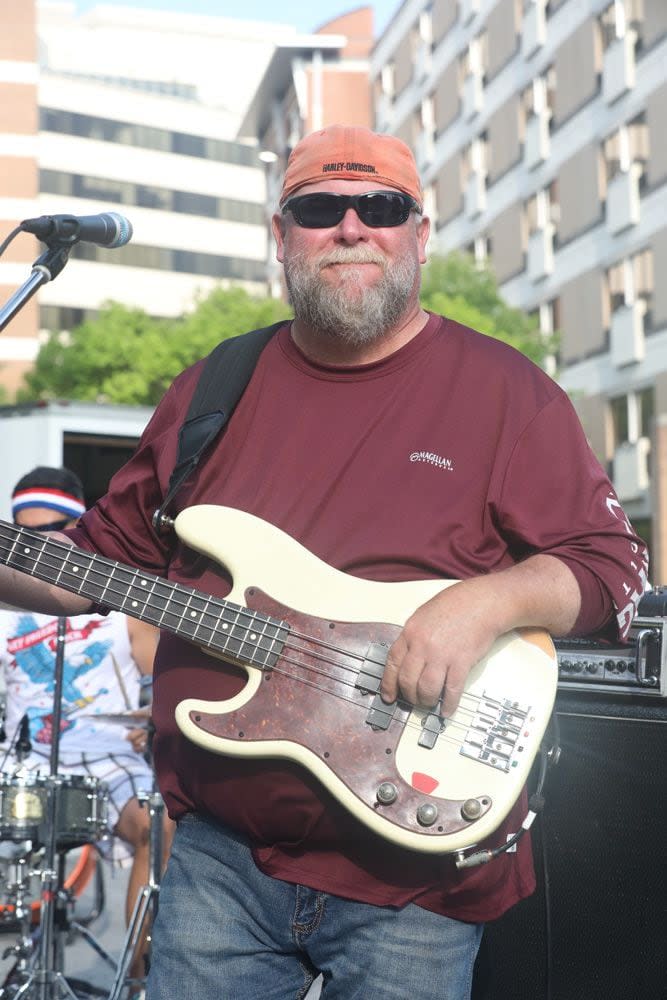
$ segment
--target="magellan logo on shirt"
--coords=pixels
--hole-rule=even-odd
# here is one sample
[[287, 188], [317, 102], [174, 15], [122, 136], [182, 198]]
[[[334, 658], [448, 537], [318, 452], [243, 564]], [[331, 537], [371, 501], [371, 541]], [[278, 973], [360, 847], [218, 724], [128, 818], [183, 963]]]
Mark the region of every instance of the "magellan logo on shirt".
[[434, 453], [423, 451], [415, 451], [410, 454], [410, 461], [427, 463], [445, 471], [454, 471], [454, 465], [452, 460], [448, 458], [444, 458]]

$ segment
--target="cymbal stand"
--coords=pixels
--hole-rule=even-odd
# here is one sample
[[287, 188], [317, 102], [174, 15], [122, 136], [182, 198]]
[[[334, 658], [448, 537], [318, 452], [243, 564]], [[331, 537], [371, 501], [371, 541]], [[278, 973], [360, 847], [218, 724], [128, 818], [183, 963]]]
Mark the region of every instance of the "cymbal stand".
[[[145, 926], [152, 927], [157, 913], [162, 868], [163, 848], [163, 827], [164, 803], [159, 792], [155, 790], [151, 793], [139, 792], [137, 797], [142, 805], [146, 805], [149, 810], [149, 876], [148, 883], [144, 885], [137, 896], [118, 963], [116, 976], [108, 1000], [121, 1000], [122, 991], [129, 981], [127, 975], [129, 967]], [[150, 916], [150, 923], [146, 926], [146, 921]]]
[[[15, 995], [15, 1000], [24, 997], [33, 997], [37, 1000], [55, 1000], [59, 995], [78, 1000], [62, 973], [55, 968], [54, 929], [55, 909], [58, 895], [57, 846], [57, 824], [59, 813], [60, 789], [61, 781], [57, 776], [62, 710], [62, 693], [67, 619], [60, 616], [57, 621], [55, 667], [54, 674], [55, 678], [50, 763], [50, 777], [47, 788], [46, 807], [46, 843], [41, 878], [40, 905], [40, 935], [36, 961], [30, 976]], [[36, 986], [36, 993], [32, 990], [33, 982]]]

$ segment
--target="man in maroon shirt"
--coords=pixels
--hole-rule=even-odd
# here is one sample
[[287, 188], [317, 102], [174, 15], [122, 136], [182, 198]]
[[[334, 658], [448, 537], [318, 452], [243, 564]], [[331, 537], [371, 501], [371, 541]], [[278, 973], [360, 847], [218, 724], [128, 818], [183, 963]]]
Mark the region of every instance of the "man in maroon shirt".
[[[435, 586], [403, 618], [388, 644], [378, 701], [390, 706], [397, 697], [433, 710], [431, 721], [453, 720], [473, 667], [512, 630], [537, 627], [557, 635], [598, 632], [625, 635], [646, 580], [647, 553], [628, 522], [564, 392], [539, 369], [510, 347], [420, 309], [419, 290], [429, 228], [414, 158], [402, 141], [355, 127], [332, 126], [303, 139], [291, 153], [273, 229], [295, 314], [267, 345], [229, 425], [178, 497], [178, 510], [197, 505], [223, 505], [263, 519], [217, 520], [208, 507], [191, 516], [200, 555], [178, 538], [156, 534], [150, 519], [163, 498], [175, 459], [177, 434], [201, 370], [201, 362], [180, 376], [161, 402], [134, 456], [71, 537], [76, 545], [222, 599], [230, 593], [231, 580], [211, 555], [218, 553], [233, 577], [251, 565], [239, 602], [270, 610], [270, 600], [331, 619], [312, 680], [286, 697], [276, 670], [274, 707], [259, 723], [274, 740], [284, 719], [298, 719], [292, 740], [309, 751], [266, 758], [237, 747], [238, 756], [213, 754], [217, 741], [198, 737], [194, 721], [177, 706], [194, 695], [244, 706], [246, 675], [174, 635], [163, 633], [155, 664], [155, 760], [162, 793], [178, 828], [161, 896], [148, 991], [149, 1000], [170, 999], [183, 982], [198, 1000], [303, 997], [316, 974], [323, 973], [327, 997], [465, 1000], [483, 926], [534, 889], [529, 837], [484, 866], [459, 868], [452, 853], [421, 852], [380, 836], [352, 795], [335, 795], [310, 747], [318, 741], [318, 712], [309, 710], [311, 690], [337, 671], [336, 606], [345, 605], [345, 587], [278, 540], [279, 528], [336, 570], [349, 574], [350, 593], [364, 596], [403, 581], [460, 581], [448, 587]], [[523, 793], [494, 832], [475, 847], [482, 853], [504, 844], [520, 827], [527, 809]], [[364, 774], [354, 715], [341, 698], [338, 725], [351, 762]], [[50, 606], [73, 613], [90, 603], [53, 591]], [[34, 603], [38, 584], [13, 575], [21, 601]], [[201, 619], [188, 597], [181, 615]], [[248, 704], [260, 703], [258, 674]], [[362, 670], [375, 670], [373, 656], [365, 654]], [[136, 588], [152, 586], [139, 575]]]

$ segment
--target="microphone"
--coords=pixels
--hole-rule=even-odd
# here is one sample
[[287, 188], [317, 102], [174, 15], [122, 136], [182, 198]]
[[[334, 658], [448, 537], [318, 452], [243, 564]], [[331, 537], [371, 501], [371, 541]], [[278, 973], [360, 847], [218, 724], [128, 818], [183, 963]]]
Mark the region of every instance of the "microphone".
[[30, 739], [30, 725], [27, 713], [23, 715], [20, 723], [18, 739], [16, 745], [17, 756], [21, 759], [26, 756], [31, 752], [32, 746]]
[[66, 245], [73, 245], [80, 241], [93, 243], [102, 246], [112, 248], [123, 246], [129, 242], [133, 234], [133, 229], [129, 220], [118, 213], [110, 212], [89, 216], [76, 216], [63, 214], [38, 217], [21, 222], [20, 229], [36, 236], [45, 243], [56, 242]]

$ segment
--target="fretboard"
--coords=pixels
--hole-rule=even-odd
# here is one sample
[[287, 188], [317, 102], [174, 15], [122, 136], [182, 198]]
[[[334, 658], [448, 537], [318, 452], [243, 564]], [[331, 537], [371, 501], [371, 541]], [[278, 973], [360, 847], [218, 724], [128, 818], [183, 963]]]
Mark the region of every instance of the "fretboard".
[[196, 645], [214, 651], [233, 661], [271, 669], [281, 653], [289, 628], [281, 621], [225, 600], [204, 594], [192, 588], [171, 582], [46, 537], [36, 532], [0, 521], [0, 563], [84, 597], [102, 607], [122, 612], [184, 638]]

